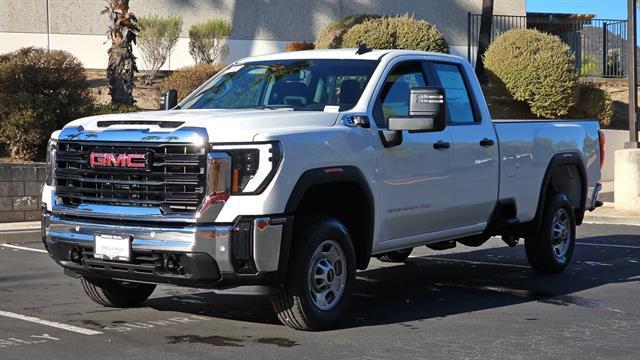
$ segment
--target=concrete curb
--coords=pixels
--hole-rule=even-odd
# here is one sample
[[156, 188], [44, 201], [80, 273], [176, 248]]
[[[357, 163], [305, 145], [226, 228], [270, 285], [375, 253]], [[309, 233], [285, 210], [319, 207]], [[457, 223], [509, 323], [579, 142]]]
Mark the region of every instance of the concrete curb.
[[32, 242], [35, 237], [39, 237], [41, 230], [41, 226], [40, 222], [21, 222], [17, 223], [4, 223], [0, 224], [0, 242], [5, 243], [21, 243]]
[[617, 225], [640, 226], [640, 213], [633, 213], [618, 211], [616, 211], [615, 206], [613, 202], [604, 202], [603, 206], [597, 209], [593, 212], [586, 212], [583, 222], [587, 224], [598, 224]]

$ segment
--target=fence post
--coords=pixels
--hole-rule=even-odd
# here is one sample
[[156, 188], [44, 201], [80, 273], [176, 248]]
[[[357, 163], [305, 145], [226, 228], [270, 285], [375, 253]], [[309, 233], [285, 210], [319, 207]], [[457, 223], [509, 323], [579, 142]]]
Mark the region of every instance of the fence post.
[[472, 22], [472, 16], [471, 12], [468, 12], [468, 30], [467, 34], [468, 42], [468, 60], [471, 64], [471, 49], [472, 43], [471, 39], [472, 35], [471, 33], [472, 29], [471, 20]]
[[607, 30], [608, 25], [607, 22], [603, 22], [603, 32], [602, 37], [603, 35], [602, 58], [602, 76], [605, 77], [608, 75], [609, 71], [607, 62], [608, 46], [608, 28]]

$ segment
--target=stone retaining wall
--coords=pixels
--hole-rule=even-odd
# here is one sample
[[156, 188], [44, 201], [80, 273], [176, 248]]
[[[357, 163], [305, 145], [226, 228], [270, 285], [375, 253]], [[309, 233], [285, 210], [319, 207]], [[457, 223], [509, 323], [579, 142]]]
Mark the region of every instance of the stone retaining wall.
[[23, 164], [21, 163], [6, 163], [0, 165], [0, 223], [30, 221], [38, 221], [40, 217], [41, 192], [46, 176], [46, 165], [42, 163]]

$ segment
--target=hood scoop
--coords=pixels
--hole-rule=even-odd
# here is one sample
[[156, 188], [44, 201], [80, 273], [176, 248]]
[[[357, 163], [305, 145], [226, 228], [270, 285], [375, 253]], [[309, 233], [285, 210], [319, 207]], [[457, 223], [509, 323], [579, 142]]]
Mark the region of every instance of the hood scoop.
[[167, 121], [145, 120], [101, 120], [96, 123], [98, 128], [107, 128], [112, 126], [125, 125], [140, 125], [151, 126], [155, 125], [161, 128], [177, 128], [183, 125], [185, 123], [182, 121]]

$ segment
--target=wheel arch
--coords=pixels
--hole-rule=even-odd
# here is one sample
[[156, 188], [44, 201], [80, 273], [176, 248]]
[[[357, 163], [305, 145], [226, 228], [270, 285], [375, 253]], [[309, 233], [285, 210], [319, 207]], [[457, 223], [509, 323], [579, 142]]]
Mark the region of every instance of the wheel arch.
[[[373, 231], [375, 212], [373, 193], [363, 173], [356, 166], [333, 166], [312, 169], [305, 171], [299, 178], [290, 195], [285, 208], [286, 214], [293, 214], [297, 216], [304, 213], [312, 214], [316, 209], [318, 213], [327, 212], [325, 215], [333, 216], [344, 223], [351, 233], [354, 247], [356, 252], [357, 264], [357, 269], [365, 269], [370, 261], [373, 241]], [[334, 199], [340, 199], [339, 203], [335, 204]]]
[[[551, 158], [547, 167], [541, 184], [536, 213], [533, 223], [534, 229], [540, 229], [542, 218], [542, 212], [551, 189], [565, 193], [575, 208], [575, 214], [576, 224], [580, 225], [583, 219], [586, 207], [587, 191], [588, 184], [586, 172], [580, 153], [576, 152], [565, 152], [555, 155]], [[571, 177], [577, 174], [580, 182], [580, 187], [579, 191], [574, 191], [570, 188], [575, 182], [575, 178]]]

